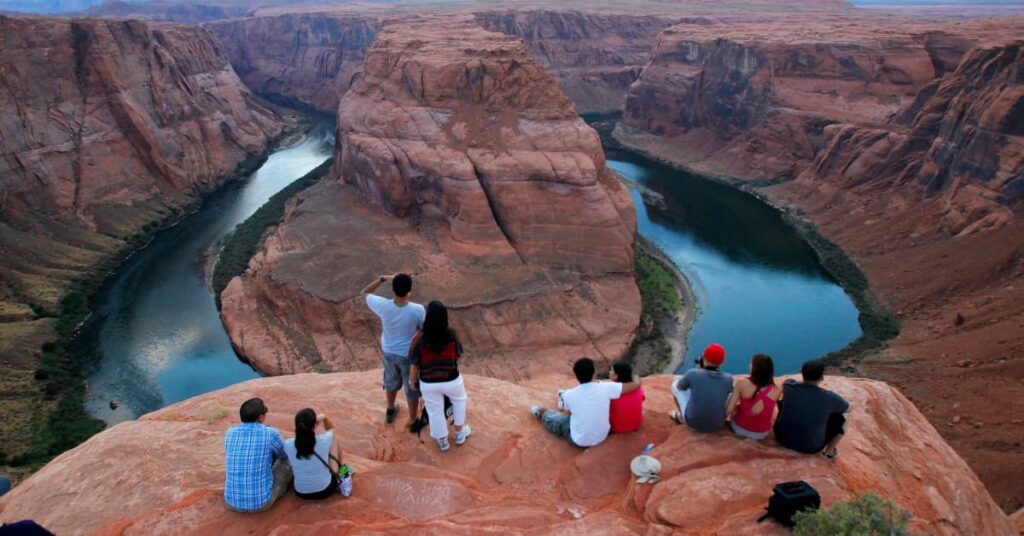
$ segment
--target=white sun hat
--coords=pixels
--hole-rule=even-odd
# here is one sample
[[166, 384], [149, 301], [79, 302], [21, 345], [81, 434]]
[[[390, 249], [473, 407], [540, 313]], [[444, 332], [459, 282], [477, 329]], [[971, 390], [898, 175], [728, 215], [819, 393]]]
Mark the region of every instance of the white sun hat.
[[658, 482], [659, 478], [658, 474], [661, 469], [661, 463], [656, 459], [647, 455], [641, 455], [634, 458], [630, 464], [631, 471], [638, 477], [636, 482], [641, 484]]

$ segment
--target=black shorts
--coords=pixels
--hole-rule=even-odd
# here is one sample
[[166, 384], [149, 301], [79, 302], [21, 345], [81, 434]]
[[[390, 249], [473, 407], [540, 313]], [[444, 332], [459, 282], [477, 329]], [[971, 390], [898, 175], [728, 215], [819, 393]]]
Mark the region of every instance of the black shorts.
[[332, 472], [331, 476], [331, 480], [328, 486], [323, 491], [312, 493], [301, 493], [297, 491], [295, 492], [298, 497], [308, 500], [322, 500], [339, 493], [338, 489], [339, 483], [337, 475]]
[[844, 434], [844, 429], [846, 420], [843, 414], [839, 413], [832, 413], [829, 417], [826, 423], [825, 434], [825, 444], [821, 446], [823, 450], [833, 439], [839, 435]]

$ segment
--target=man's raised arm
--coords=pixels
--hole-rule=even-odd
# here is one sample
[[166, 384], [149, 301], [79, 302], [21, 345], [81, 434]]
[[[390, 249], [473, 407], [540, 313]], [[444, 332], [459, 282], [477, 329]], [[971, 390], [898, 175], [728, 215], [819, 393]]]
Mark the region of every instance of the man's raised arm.
[[376, 279], [365, 287], [361, 292], [361, 294], [364, 299], [368, 295], [374, 293], [379, 286], [393, 278], [393, 275], [381, 275]]

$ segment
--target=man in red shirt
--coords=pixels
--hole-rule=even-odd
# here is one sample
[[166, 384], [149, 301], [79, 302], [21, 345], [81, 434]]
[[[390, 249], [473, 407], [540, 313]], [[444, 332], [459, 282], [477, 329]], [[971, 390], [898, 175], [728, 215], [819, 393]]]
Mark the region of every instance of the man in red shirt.
[[[642, 387], [611, 401], [609, 418], [612, 433], [623, 433], [637, 431], [643, 423], [643, 404], [646, 398]], [[631, 365], [623, 361], [618, 361], [613, 364], [611, 378], [614, 382], [628, 383], [633, 381], [633, 373]]]

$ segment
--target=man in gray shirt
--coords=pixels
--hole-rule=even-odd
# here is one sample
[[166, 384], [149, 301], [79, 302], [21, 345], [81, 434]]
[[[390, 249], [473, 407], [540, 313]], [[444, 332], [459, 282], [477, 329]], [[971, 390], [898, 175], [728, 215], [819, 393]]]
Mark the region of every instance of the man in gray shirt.
[[714, 432], [724, 427], [726, 420], [726, 406], [733, 387], [732, 375], [719, 370], [725, 359], [725, 351], [722, 346], [712, 343], [706, 348], [699, 362], [698, 368], [689, 370], [684, 376], [673, 381], [672, 390], [681, 411], [670, 414], [676, 421], [700, 432]]

